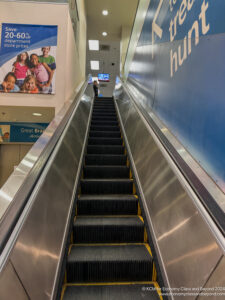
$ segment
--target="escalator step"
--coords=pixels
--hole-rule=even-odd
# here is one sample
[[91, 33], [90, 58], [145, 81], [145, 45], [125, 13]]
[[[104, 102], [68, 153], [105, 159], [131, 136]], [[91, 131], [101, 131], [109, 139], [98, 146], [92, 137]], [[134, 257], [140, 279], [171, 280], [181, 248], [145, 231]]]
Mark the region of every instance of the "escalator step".
[[138, 211], [138, 199], [134, 195], [118, 194], [112, 194], [110, 195], [80, 195], [77, 202], [77, 214], [80, 215], [132, 215], [136, 215]]
[[72, 300], [76, 299], [83, 300], [118, 300], [116, 299], [125, 300], [161, 300], [156, 290], [157, 286], [155, 287], [153, 283], [142, 283], [138, 284], [134, 284], [127, 284], [115, 285], [111, 284], [103, 285], [84, 285], [86, 286], [78, 285], [67, 285], [65, 289], [63, 300]]
[[90, 131], [89, 133], [89, 137], [106, 137], [121, 138], [121, 134], [120, 132], [110, 131]]
[[101, 112], [97, 111], [99, 112], [93, 112], [92, 117], [105, 116], [105, 117], [109, 116], [113, 117], [117, 117], [117, 114], [114, 112]]
[[115, 145], [88, 145], [87, 148], [87, 154], [124, 154], [124, 148], [123, 146]]
[[132, 194], [133, 188], [133, 181], [129, 179], [98, 179], [100, 180], [94, 179], [82, 179], [81, 182], [81, 190], [82, 194]]
[[118, 117], [110, 117], [101, 116], [97, 117], [93, 117], [92, 120], [93, 121], [118, 121], [117, 118]]
[[92, 137], [88, 139], [88, 145], [122, 145], [122, 141], [123, 142], [121, 138], [102, 138], [96, 137], [92, 138]]
[[83, 217], [77, 216], [73, 228], [73, 233], [74, 241], [79, 244], [80, 243], [144, 243], [144, 224], [139, 217], [135, 216], [124, 217], [120, 216], [119, 217], [113, 216], [103, 217], [81, 216]]
[[125, 245], [96, 245], [92, 246], [78, 245], [72, 245], [67, 262], [67, 282], [85, 282], [120, 281], [150, 281], [152, 278], [153, 260], [145, 245]]
[[89, 154], [85, 156], [85, 165], [125, 165], [127, 161], [127, 156], [125, 155], [99, 155]]
[[129, 174], [130, 168], [129, 168], [126, 166], [85, 166], [83, 170], [84, 170], [84, 178], [108, 178], [129, 178]]
[[99, 126], [118, 126], [118, 121], [111, 121], [109, 120], [105, 121], [107, 120], [99, 121], [95, 121], [95, 120], [93, 121], [92, 119], [91, 124], [91, 125], [96, 126], [94, 125]]
[[119, 126], [93, 126], [93, 124], [90, 128], [91, 131], [119, 131], [120, 133], [120, 129]]

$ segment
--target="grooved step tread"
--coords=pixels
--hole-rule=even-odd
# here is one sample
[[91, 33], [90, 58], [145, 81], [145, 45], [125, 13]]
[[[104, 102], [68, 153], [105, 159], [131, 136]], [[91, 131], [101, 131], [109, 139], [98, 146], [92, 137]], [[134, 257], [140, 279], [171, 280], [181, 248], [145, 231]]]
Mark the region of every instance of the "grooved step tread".
[[84, 245], [72, 245], [67, 262], [67, 278], [68, 282], [82, 282], [123, 281], [148, 281], [152, 280], [153, 261], [152, 257], [144, 244], [119, 244], [115, 245], [88, 244]]
[[66, 285], [63, 300], [73, 300], [77, 299], [82, 300], [119, 300], [117, 299], [124, 300], [161, 300], [157, 292], [153, 283], [147, 283], [143, 283], [137, 284], [138, 283], [130, 284], [126, 284], [122, 283], [119, 285], [113, 285], [113, 283], [105, 285], [101, 284], [95, 285], [97, 284], [83, 285]]
[[144, 243], [144, 224], [140, 218], [136, 216], [107, 216], [95, 216], [97, 217], [89, 216], [78, 216], [75, 220], [73, 228], [73, 235], [75, 243], [113, 243]]
[[73, 243], [70, 253], [68, 257], [68, 263], [79, 262], [105, 262], [103, 261], [112, 262], [130, 262], [137, 261], [150, 262], [152, 261], [152, 257], [146, 248], [145, 244], [136, 245], [136, 244], [127, 245], [121, 244], [113, 245], [74, 245]]
[[112, 201], [110, 200], [117, 201], [121, 200], [126, 201], [137, 201], [137, 198], [133, 195], [127, 194], [110, 194], [98, 195], [92, 194], [94, 195], [80, 195], [78, 199], [82, 201], [89, 200], [95, 200]]
[[113, 216], [104, 217], [104, 216], [99, 217], [99, 216], [94, 217], [90, 216], [77, 216], [75, 222], [74, 221], [74, 226], [137, 226], [142, 227], [145, 225], [144, 224], [139, 217], [135, 216], [121, 216], [117, 217]]
[[129, 168], [126, 166], [120, 166], [122, 165], [116, 166], [109, 166], [105, 165], [103, 166], [95, 165], [97, 166], [92, 165], [94, 166], [85, 166], [83, 170], [84, 170], [84, 177], [87, 178], [129, 178]]

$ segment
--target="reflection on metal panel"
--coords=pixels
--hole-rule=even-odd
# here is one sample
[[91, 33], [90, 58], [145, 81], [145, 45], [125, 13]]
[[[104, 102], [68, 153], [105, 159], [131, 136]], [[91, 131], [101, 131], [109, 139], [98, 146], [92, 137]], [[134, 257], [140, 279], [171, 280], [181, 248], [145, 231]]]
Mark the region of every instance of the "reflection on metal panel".
[[202, 300], [206, 299], [206, 294], [209, 299], [210, 296], [210, 300], [214, 300], [223, 299], [225, 298], [225, 278], [224, 274], [225, 266], [225, 260], [224, 256], [223, 256], [220, 262], [214, 271], [204, 287], [198, 299], [198, 300]]
[[[144, 197], [144, 205], [146, 209], [146, 216], [150, 218], [148, 221], [153, 227], [152, 229], [156, 238], [155, 242], [159, 251], [158, 259], [162, 259], [160, 263], [162, 267], [166, 272], [170, 287], [176, 288], [185, 287], [196, 288], [204, 286], [222, 255], [222, 251], [218, 245], [211, 231], [199, 212], [192, 199], [189, 190], [186, 189], [185, 179], [180, 175], [179, 180], [177, 174], [173, 171], [176, 167], [171, 165], [171, 161], [167, 159], [156, 142], [156, 137], [151, 136], [149, 130], [137, 111], [131, 100], [128, 105], [127, 100], [123, 101], [123, 90], [122, 96], [117, 95], [117, 102], [119, 110], [121, 114], [121, 119], [124, 120], [123, 113], [126, 115], [129, 107], [129, 112], [124, 126], [137, 174]], [[189, 295], [184, 298], [192, 300], [196, 297]], [[174, 299], [183, 299], [182, 295]], [[127, 109], [124, 109], [125, 104]]]
[[[71, 211], [74, 201], [75, 188], [78, 182], [80, 165], [83, 148], [91, 106], [91, 98], [92, 90], [89, 86], [85, 94], [81, 99], [65, 129], [48, 162], [36, 186], [33, 191], [21, 216], [12, 234], [15, 240], [15, 244], [11, 252], [9, 251], [10, 259], [16, 272], [20, 279], [30, 299], [50, 299], [53, 295], [54, 290], [58, 275], [57, 272], [60, 265], [65, 245], [65, 240], [68, 228], [68, 221], [71, 215]], [[11, 289], [10, 297], [17, 297]], [[0, 299], [2, 295], [0, 289]]]
[[0, 299], [5, 300], [9, 300], [14, 298], [18, 300], [28, 300], [29, 298], [25, 291], [12, 266], [10, 262], [8, 262], [0, 276]]

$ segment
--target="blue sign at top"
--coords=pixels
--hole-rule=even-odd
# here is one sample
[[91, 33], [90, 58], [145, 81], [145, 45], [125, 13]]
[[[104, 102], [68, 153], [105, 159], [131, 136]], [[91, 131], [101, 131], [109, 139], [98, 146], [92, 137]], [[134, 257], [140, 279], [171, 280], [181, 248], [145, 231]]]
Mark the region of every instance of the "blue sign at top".
[[41, 25], [14, 24], [7, 23], [3, 23], [2, 26], [1, 44], [0, 57], [0, 67], [6, 62], [12, 58], [25, 51], [36, 49], [45, 46], [57, 46], [57, 26]]

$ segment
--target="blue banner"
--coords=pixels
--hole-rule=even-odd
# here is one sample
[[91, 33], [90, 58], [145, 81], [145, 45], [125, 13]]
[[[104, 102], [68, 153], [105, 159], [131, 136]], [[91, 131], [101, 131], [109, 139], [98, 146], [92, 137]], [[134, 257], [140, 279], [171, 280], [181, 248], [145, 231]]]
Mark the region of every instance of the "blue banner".
[[58, 27], [54, 25], [40, 25], [22, 24], [2, 23], [0, 59], [0, 92], [3, 93], [16, 93], [14, 92], [33, 94], [55, 94], [56, 53], [57, 47], [57, 39]]
[[12, 58], [25, 51], [32, 50], [46, 46], [57, 46], [57, 26], [41, 25], [12, 24], [8, 23], [2, 23], [1, 49], [0, 54], [0, 67], [6, 62]]
[[225, 91], [225, 71], [224, 64], [225, 42], [225, 0], [151, 0], [131, 67], [129, 77], [136, 92], [145, 109], [152, 109], [180, 141], [196, 160], [225, 192], [225, 141], [224, 137], [225, 119], [225, 103], [224, 99]]
[[47, 123], [14, 123], [6, 122], [4, 123], [0, 123], [0, 141], [3, 142], [28, 142], [35, 143], [49, 124]]

